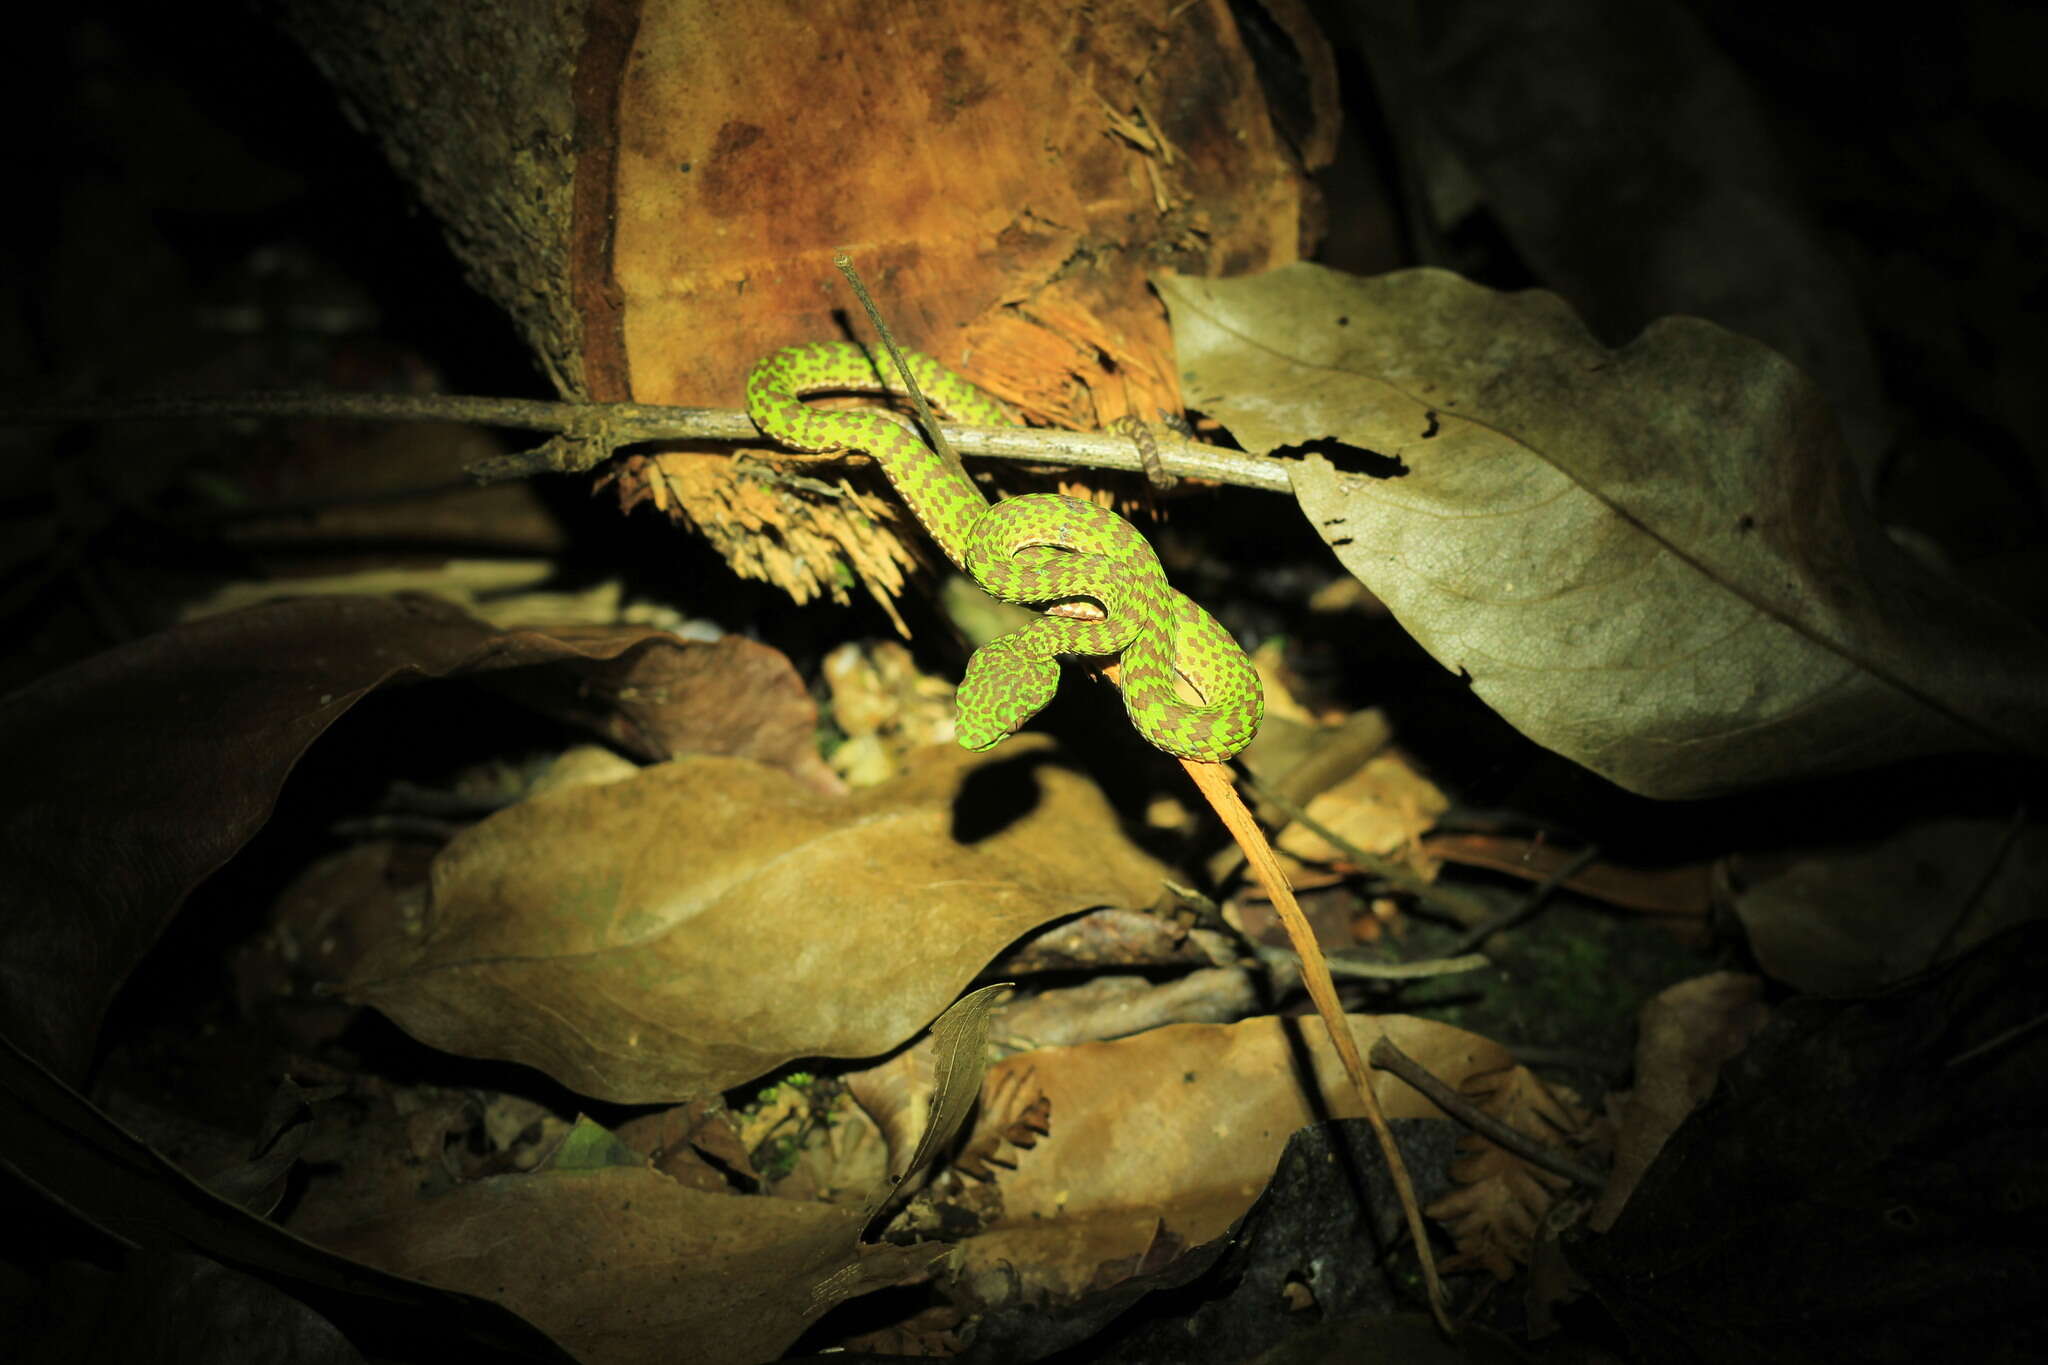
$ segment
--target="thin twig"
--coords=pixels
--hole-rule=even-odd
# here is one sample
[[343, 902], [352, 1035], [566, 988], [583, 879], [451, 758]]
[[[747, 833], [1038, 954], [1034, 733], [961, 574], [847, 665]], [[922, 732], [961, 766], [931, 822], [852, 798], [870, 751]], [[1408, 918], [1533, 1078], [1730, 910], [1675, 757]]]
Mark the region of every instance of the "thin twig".
[[583, 403], [439, 394], [367, 394], [279, 390], [218, 394], [170, 394], [74, 399], [0, 408], [0, 425], [30, 425], [140, 421], [274, 419], [302, 418], [384, 422], [460, 423], [571, 435], [599, 424], [615, 429], [645, 431], [634, 439], [739, 439], [756, 432], [744, 415], [713, 409], [625, 403]]
[[1451, 946], [1453, 954], [1472, 951], [1495, 934], [1514, 926], [1535, 915], [1555, 892], [1569, 879], [1597, 859], [1599, 852], [1597, 845], [1589, 845], [1569, 861], [1558, 868], [1514, 907], [1469, 930]]
[[[1373, 962], [1344, 957], [1326, 958], [1327, 968], [1333, 976], [1370, 980], [1404, 980], [1428, 978], [1486, 969], [1493, 964], [1484, 954], [1473, 953], [1462, 956], [1394, 963]], [[1270, 963], [1291, 966], [1300, 959], [1298, 953], [1283, 948], [1262, 946], [1257, 950], [1261, 959]]]
[[1327, 962], [1263, 832], [1237, 792], [1227, 765], [1183, 759], [1182, 765], [1235, 839], [1279, 914], [1300, 959], [1303, 980], [1382, 1149], [1418, 1255], [1432, 1314], [1445, 1336], [1454, 1336], [1422, 1213], [1400, 1150], [1375, 1094], [1348, 1021], [1337, 995]]
[[849, 255], [840, 251], [832, 260], [851, 287], [886, 349], [911, 399], [928, 440], [943, 464], [964, 480], [967, 476], [957, 451], [943, 432], [894, 337], [893, 333], [869, 294]]
[[[758, 442], [764, 438], [743, 411], [630, 403], [577, 403], [464, 396], [302, 393], [280, 391], [214, 395], [169, 395], [71, 400], [0, 408], [0, 426], [180, 420], [321, 419], [350, 421], [452, 423], [554, 433], [569, 443], [478, 461], [467, 468], [473, 479], [484, 482], [588, 469], [628, 446], [671, 441]], [[1138, 453], [1126, 435], [1020, 427], [980, 428], [942, 424], [938, 430], [962, 454], [1011, 462], [1143, 472]], [[1292, 492], [1291, 471], [1299, 461], [1258, 456], [1191, 441], [1169, 443], [1161, 453], [1161, 466], [1180, 477], [1285, 494]]]
[[2039, 1014], [2021, 1024], [2009, 1028], [1987, 1040], [1968, 1049], [1954, 1057], [1944, 1064], [1946, 1068], [1956, 1068], [2018, 1040], [2048, 1024], [2048, 1014]]
[[1396, 1075], [1454, 1119], [1495, 1144], [1547, 1170], [1592, 1189], [1604, 1188], [1606, 1177], [1541, 1144], [1528, 1135], [1482, 1112], [1383, 1036], [1371, 1047], [1372, 1064]]

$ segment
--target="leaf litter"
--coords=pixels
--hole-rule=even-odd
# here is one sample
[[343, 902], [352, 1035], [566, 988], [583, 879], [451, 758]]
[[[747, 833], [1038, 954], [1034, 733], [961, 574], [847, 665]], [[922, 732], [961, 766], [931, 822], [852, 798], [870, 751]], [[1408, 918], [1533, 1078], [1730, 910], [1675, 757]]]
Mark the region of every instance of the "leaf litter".
[[[125, 974], [192, 884], [254, 830], [304, 746], [370, 688], [408, 674], [478, 676], [623, 750], [569, 750], [513, 804], [457, 830], [424, 859], [403, 840], [359, 845], [294, 912], [299, 947], [343, 943], [248, 984], [343, 986], [435, 1049], [523, 1063], [565, 1089], [548, 1105], [511, 1093], [398, 1086], [349, 1141], [331, 1127], [301, 1150], [359, 1165], [362, 1179], [300, 1200], [294, 1225], [348, 1256], [512, 1307], [589, 1361], [664, 1359], [686, 1337], [710, 1360], [765, 1359], [841, 1301], [923, 1279], [957, 1310], [927, 1340], [952, 1343], [963, 1305], [994, 1321], [1191, 1284], [1257, 1239], [1260, 1197], [1328, 1095], [1346, 1112], [1318, 1035], [1270, 1017], [1188, 1023], [1262, 1008], [1226, 935], [1146, 914], [1167, 878], [1095, 787], [1041, 741], [1015, 741], [992, 760], [921, 747], [888, 716], [909, 706], [929, 739], [938, 697], [897, 652], [844, 662], [841, 699], [874, 750], [839, 770], [865, 789], [850, 797], [812, 750], [817, 718], [787, 662], [757, 645], [684, 646], [645, 631], [491, 632], [445, 608], [282, 603], [207, 623], [32, 690], [10, 721], [9, 752], [49, 762], [38, 736], [89, 733], [77, 717], [110, 706], [135, 713], [75, 760], [82, 781], [105, 781], [120, 743], [130, 800], [173, 790], [191, 752], [160, 738], [209, 703], [199, 734], [237, 736], [246, 785], [199, 801], [92, 899], [36, 874], [14, 939], [58, 962], [107, 929], [109, 981]], [[1531, 678], [1473, 678], [1505, 715], [1528, 703], [1530, 732], [1644, 790], [1712, 790], [1961, 742], [2031, 713], [1995, 685], [1936, 669], [1829, 566], [1743, 555], [1669, 529], [1708, 514], [1650, 498], [1597, 457], [1557, 461], [1573, 488], [1613, 476], [1575, 516], [1490, 546], [1502, 583], [1556, 570], [1572, 537], [1620, 539], [1628, 553], [1577, 568], [1705, 579], [1657, 598], [1665, 615], [1752, 596], [1759, 564], [1789, 566], [1791, 598], [1728, 634], [1746, 665], [1744, 630], [1791, 631], [1852, 675], [1790, 707], [1767, 686], [1743, 703], [1767, 737], [1803, 714], [1820, 734], [1742, 754], [1655, 694], [1636, 713], [1588, 719], [1589, 701]], [[1679, 1147], [1759, 1021], [1750, 978], [1706, 977], [1644, 1009], [1634, 1088], [1596, 1118], [1479, 1033], [1399, 1014], [1357, 1019], [1361, 1039], [1385, 1032], [1472, 1105], [1542, 1148], [1619, 1152], [1597, 1224], [1637, 1238], [1631, 1190], [1669, 1191], [1660, 1152]], [[1669, 913], [1699, 914], [1698, 868], [1671, 885], [1566, 864], [1545, 844], [1437, 834], [1448, 798], [1388, 742], [1385, 718], [1299, 709], [1252, 763], [1309, 812], [1289, 837], [1303, 863], [1430, 884], [1442, 855]], [[1497, 1281], [1546, 1256], [1584, 1207], [1523, 1153], [1451, 1131], [1434, 1106], [1382, 1073], [1382, 1100], [1410, 1138], [1439, 1144], [1430, 1209], [1465, 1265]], [[1987, 874], [1952, 896], [1961, 909], [1850, 969], [1878, 982], [2013, 924], [2037, 875], [2030, 841], [1989, 825], [1890, 844], [1831, 889], [1808, 876], [1771, 900], [1767, 867], [1736, 887], [1761, 949], [1770, 913], [1793, 930], [1843, 906], [1920, 858], [1967, 846]], [[1501, 455], [1502, 408], [1523, 424], [1506, 443], [1542, 451], [1565, 381], [1533, 397], [1477, 382], [1469, 399], [1428, 389], [1436, 434], [1386, 444], [1418, 475], [1447, 448], [1472, 467]], [[1667, 373], [1661, 395], [1804, 438], [1814, 431], [1800, 386], [1718, 337], [1727, 370], [1768, 380], [1690, 393]], [[1407, 301], [1469, 350], [1480, 331], [1505, 335], [1473, 364], [1541, 371], [1541, 353], [1513, 349], [1515, 314], [1435, 280]], [[68, 1002], [18, 969], [0, 1003], [59, 1060], [81, 1054], [108, 987]], [[1572, 489], [1485, 509], [1523, 470], [1453, 482], [1421, 520], [1535, 516]], [[1302, 503], [1342, 514], [1347, 541], [1365, 517], [1417, 514], [1310, 470]], [[1631, 1330], [1653, 1336], [1665, 1306], [1600, 1251], [1584, 1263], [1605, 1297], [1639, 1298]], [[1014, 1011], [993, 986], [940, 1014], [977, 977], [1021, 971], [1095, 972], [1083, 985], [1035, 983]], [[1965, 603], [1948, 635], [1983, 653], [2004, 623]], [[1771, 959], [1788, 978], [1855, 957], [1838, 941]], [[1827, 727], [1874, 715], [1893, 720], [1876, 749], [1833, 743]], [[1368, 581], [1420, 636], [1440, 602]], [[1501, 599], [1467, 638], [1497, 646], [1527, 603]], [[1345, 1302], [1332, 1283], [1277, 1274], [1290, 1304]], [[1378, 391], [1346, 442], [1415, 413]], [[2025, 1033], [2021, 1021], [1958, 1041], [1951, 1068]], [[317, 658], [283, 690], [248, 659]], [[1901, 612], [1956, 601], [1923, 581], [1898, 594]], [[1539, 299], [1533, 329], [1586, 351]], [[1471, 582], [1451, 545], [1433, 586]], [[1860, 555], [1869, 528], [1821, 528]], [[93, 907], [68, 948], [63, 905]], [[228, 838], [188, 850], [177, 842], [202, 824]], [[1162, 986], [1104, 968], [1183, 971]], [[1770, 448], [1798, 466], [1799, 439]], [[1647, 626], [1620, 654], [1656, 644]]]
[[[1154, 1028], [1159, 1019], [1071, 1015], [1083, 1036], [1140, 1030], [1123, 1041], [1031, 1050], [980, 1083], [994, 991], [981, 992], [966, 1042], [928, 1041], [871, 1070], [900, 1076], [888, 1105], [858, 1070], [821, 1093], [816, 1131], [829, 1132], [831, 1094], [859, 1095], [879, 1156], [864, 1153], [854, 1125], [785, 1194], [716, 1097], [800, 1058], [883, 1056], [913, 1039], [978, 972], [1036, 929], [1069, 944], [1047, 962], [1076, 962], [1075, 926], [1110, 923], [1158, 899], [1165, 868], [1129, 843], [1095, 786], [1029, 737], [993, 757], [911, 748], [904, 777], [853, 795], [834, 794], [792, 742], [786, 763], [702, 753], [638, 767], [603, 749], [574, 749], [527, 779], [528, 796], [454, 832], [424, 864], [388, 838], [310, 866], [270, 951], [297, 945], [268, 975], [244, 961], [246, 1002], [324, 982], [304, 1003], [331, 1019], [334, 984], [446, 1051], [524, 1062], [596, 1102], [677, 1104], [686, 1126], [622, 1122], [615, 1131], [512, 1095], [327, 1086], [325, 1125], [304, 1149], [361, 1177], [320, 1181], [294, 1204], [295, 1224], [336, 1252], [512, 1306], [589, 1360], [647, 1360], [685, 1331], [715, 1358], [747, 1359], [849, 1295], [966, 1262], [949, 1241], [866, 1244], [867, 1219], [890, 1206], [902, 1228], [987, 1217], [986, 1254], [1022, 1257], [1026, 1285], [1069, 1290], [1138, 1263], [1164, 1226], [1180, 1246], [1221, 1235], [1258, 1194], [1289, 1132], [1314, 1118], [1277, 1020]], [[185, 658], [231, 657], [249, 639], [361, 617], [385, 635], [403, 620], [442, 658], [520, 659], [513, 695], [655, 752], [703, 731], [697, 714], [721, 710], [719, 674], [761, 694], [749, 650], [700, 646], [606, 688], [563, 688], [540, 667], [589, 666], [556, 645], [521, 657], [457, 612], [360, 601], [286, 603], [181, 629], [213, 633]], [[1452, 1078], [1512, 1065], [1484, 1039], [1423, 1021], [1360, 1021], [1359, 1029], [1404, 1028], [1409, 1047]], [[1186, 937], [1142, 916], [1082, 954], [1110, 963], [1184, 957]], [[959, 1169], [923, 1191], [910, 1178], [946, 1152], [977, 1095], [985, 1097]], [[1111, 1140], [1133, 1112], [1132, 1077], [1178, 1078], [1140, 1106], [1157, 1141]], [[718, 738], [735, 755], [761, 751], [766, 723]], [[1255, 1009], [1254, 997], [1232, 985], [1225, 1013]], [[304, 1040], [334, 1039], [334, 1022], [315, 1022]], [[386, 645], [376, 669], [406, 667]], [[1193, 959], [1230, 962], [1220, 943]], [[336, 684], [356, 662], [336, 654]], [[1332, 1061], [1309, 1043], [1326, 1082]]]

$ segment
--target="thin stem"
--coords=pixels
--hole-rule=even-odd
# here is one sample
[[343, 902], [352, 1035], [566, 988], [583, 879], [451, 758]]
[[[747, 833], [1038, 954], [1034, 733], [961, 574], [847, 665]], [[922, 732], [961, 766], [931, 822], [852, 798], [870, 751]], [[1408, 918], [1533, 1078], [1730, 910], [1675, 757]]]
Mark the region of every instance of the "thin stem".
[[[1365, 980], [1414, 980], [1481, 970], [1491, 967], [1491, 960], [1483, 954], [1474, 953], [1454, 957], [1391, 963], [1362, 961], [1354, 958], [1325, 959], [1331, 976]], [[1260, 947], [1257, 952], [1263, 961], [1290, 966], [1300, 960], [1298, 953], [1274, 947]]]
[[1492, 936], [1535, 915], [1560, 886], [1598, 858], [1600, 849], [1595, 845], [1589, 845], [1567, 863], [1558, 868], [1516, 906], [1472, 928], [1452, 945], [1452, 953], [1471, 952]]
[[[279, 419], [454, 423], [553, 433], [580, 443], [572, 452], [554, 446], [476, 462], [467, 470], [479, 483], [588, 469], [628, 446], [668, 441], [757, 442], [763, 439], [750, 418], [742, 411], [647, 404], [558, 402], [451, 395], [336, 394], [275, 391], [212, 395], [159, 395], [80, 399], [0, 408], [0, 426], [65, 425], [102, 422]], [[1120, 434], [1017, 427], [983, 428], [943, 425], [938, 429], [956, 451], [986, 459], [1142, 472], [1138, 453], [1129, 438]], [[1291, 493], [1291, 469], [1298, 463], [1188, 441], [1170, 443], [1160, 452], [1163, 468], [1181, 477], [1284, 494]]]
[[[743, 415], [710, 409], [627, 403], [582, 403], [439, 394], [366, 394], [277, 390], [221, 394], [162, 394], [66, 400], [0, 408], [0, 425], [21, 425], [209, 419], [300, 418], [394, 422], [460, 423], [570, 434], [601, 425], [617, 431], [653, 432], [663, 437], [710, 435], [715, 430], [731, 431], [735, 437], [755, 432]], [[654, 435], [636, 434], [634, 439], [655, 439]]]
[[894, 363], [916, 410], [927, 436], [941, 461], [964, 478], [965, 472], [958, 453], [948, 441], [933, 414], [886, 322], [870, 296], [849, 255], [842, 252], [834, 255], [834, 263], [852, 288]]
[[1605, 1188], [1605, 1176], [1547, 1147], [1526, 1134], [1481, 1111], [1383, 1036], [1371, 1047], [1372, 1064], [1396, 1075], [1450, 1116], [1488, 1140], [1534, 1164], [1591, 1189]]

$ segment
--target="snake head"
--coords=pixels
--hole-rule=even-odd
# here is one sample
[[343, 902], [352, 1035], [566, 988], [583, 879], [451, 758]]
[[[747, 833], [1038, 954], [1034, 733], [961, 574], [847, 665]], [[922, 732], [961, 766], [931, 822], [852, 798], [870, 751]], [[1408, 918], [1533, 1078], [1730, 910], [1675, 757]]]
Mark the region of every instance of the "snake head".
[[1000, 637], [976, 651], [969, 662], [956, 696], [956, 738], [961, 747], [977, 753], [990, 749], [1024, 725], [1053, 698], [1061, 676], [1057, 660], [1031, 651], [1018, 635]]

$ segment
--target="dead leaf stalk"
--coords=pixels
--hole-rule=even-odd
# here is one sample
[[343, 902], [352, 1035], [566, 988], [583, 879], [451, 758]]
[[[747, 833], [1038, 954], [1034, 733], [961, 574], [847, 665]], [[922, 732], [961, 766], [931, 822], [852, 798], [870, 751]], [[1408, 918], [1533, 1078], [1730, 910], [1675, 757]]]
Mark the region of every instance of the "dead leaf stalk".
[[1432, 1315], [1446, 1336], [1456, 1335], [1447, 1311], [1426, 1225], [1401, 1153], [1372, 1087], [1354, 1035], [1338, 999], [1329, 966], [1263, 832], [1240, 797], [1227, 765], [1182, 759], [1182, 765], [1234, 838], [1276, 909], [1299, 957], [1304, 981], [1385, 1156], [1419, 1258]]

